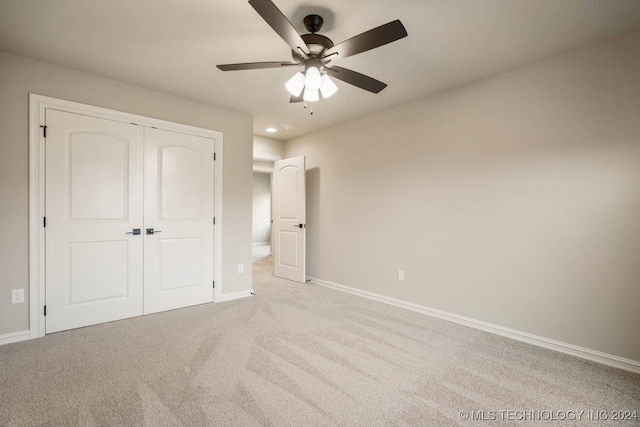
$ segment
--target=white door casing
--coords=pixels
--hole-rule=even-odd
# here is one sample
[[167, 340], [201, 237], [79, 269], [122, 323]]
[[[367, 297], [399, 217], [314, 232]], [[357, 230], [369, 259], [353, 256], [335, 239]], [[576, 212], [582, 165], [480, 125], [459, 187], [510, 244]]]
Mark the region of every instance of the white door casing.
[[274, 161], [273, 184], [273, 237], [274, 275], [280, 277], [302, 283], [306, 282], [306, 256], [305, 252], [306, 238], [306, 197], [305, 174], [305, 156]]
[[[214, 213], [214, 162], [215, 140], [207, 138], [148, 128], [145, 132], [144, 211], [145, 275], [144, 312], [146, 314], [213, 301]], [[153, 235], [148, 231], [153, 229]]]
[[45, 328], [48, 333], [140, 315], [143, 311], [143, 235], [133, 235], [133, 229], [143, 227], [143, 185], [142, 174], [143, 146], [143, 129], [135, 125], [49, 109], [46, 118], [51, 125], [47, 136], [46, 155], [46, 299], [49, 309]]

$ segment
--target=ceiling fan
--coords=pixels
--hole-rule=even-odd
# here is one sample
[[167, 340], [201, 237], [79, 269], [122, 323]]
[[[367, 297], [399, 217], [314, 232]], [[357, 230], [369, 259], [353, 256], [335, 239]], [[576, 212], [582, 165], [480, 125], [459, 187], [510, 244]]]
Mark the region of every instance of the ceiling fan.
[[296, 73], [285, 85], [291, 94], [290, 102], [311, 102], [318, 101], [320, 97], [327, 98], [338, 90], [329, 76], [373, 93], [378, 93], [386, 87], [385, 83], [360, 73], [338, 66], [328, 66], [331, 61], [348, 57], [373, 49], [406, 37], [408, 33], [399, 19], [367, 31], [336, 45], [329, 38], [318, 33], [323, 25], [323, 18], [318, 15], [309, 15], [304, 18], [304, 24], [309, 33], [300, 35], [289, 21], [271, 0], [249, 0], [249, 3], [258, 13], [292, 49], [293, 62], [277, 61], [216, 65], [221, 71], [228, 71], [304, 66], [305, 73]]

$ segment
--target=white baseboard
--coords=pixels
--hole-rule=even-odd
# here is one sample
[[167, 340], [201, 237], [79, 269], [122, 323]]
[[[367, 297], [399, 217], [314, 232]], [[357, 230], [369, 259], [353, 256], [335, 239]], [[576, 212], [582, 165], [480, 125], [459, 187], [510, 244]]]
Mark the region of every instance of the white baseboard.
[[8, 344], [12, 343], [26, 340], [30, 339], [30, 330], [25, 330], [27, 331], [22, 331], [16, 332], [0, 335], [0, 345]]
[[254, 247], [267, 246], [271, 243], [269, 242], [255, 242], [251, 244]]
[[575, 356], [592, 361], [640, 374], [640, 361], [633, 360], [555, 340], [504, 327], [447, 312], [417, 304], [346, 286], [316, 278], [308, 277], [311, 283], [323, 286], [391, 305], [456, 323], [531, 344]]
[[223, 294], [217, 302], [224, 302], [249, 297], [253, 295], [253, 289], [249, 289], [251, 290], [237, 292], [233, 293]]

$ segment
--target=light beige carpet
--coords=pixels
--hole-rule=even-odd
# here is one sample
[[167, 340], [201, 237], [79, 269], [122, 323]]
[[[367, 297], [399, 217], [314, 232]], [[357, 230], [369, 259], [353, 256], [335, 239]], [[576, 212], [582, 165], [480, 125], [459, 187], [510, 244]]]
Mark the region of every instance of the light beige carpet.
[[[640, 376], [317, 286], [292, 283], [272, 277], [268, 257], [257, 255], [254, 271], [256, 297], [219, 304], [210, 304], [49, 335], [43, 338], [0, 347], [0, 426], [45, 425], [57, 426], [182, 426], [321, 425], [367, 426], [386, 425], [447, 426], [504, 425], [636, 425], [640, 423], [588, 420], [589, 412], [583, 412], [581, 421], [521, 421], [506, 419], [529, 416], [562, 418], [569, 416], [558, 411], [640, 410]], [[461, 410], [472, 416], [495, 420], [462, 420]]]

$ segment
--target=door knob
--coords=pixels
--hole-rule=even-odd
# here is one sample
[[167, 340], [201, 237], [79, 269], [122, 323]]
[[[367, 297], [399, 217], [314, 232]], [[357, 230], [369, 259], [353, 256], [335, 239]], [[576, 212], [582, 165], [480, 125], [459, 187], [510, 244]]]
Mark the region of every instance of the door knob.
[[306, 225], [304, 224], [298, 224], [293, 226], [301, 228], [306, 228]]
[[141, 229], [137, 228], [134, 228], [132, 231], [128, 232], [124, 233], [126, 234], [139, 235], [141, 234]]
[[146, 234], [149, 235], [153, 235], [157, 233], [161, 233], [163, 231], [159, 230], [155, 230], [152, 228], [147, 228], [146, 230]]

